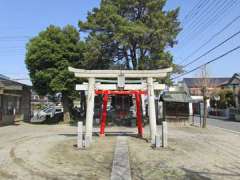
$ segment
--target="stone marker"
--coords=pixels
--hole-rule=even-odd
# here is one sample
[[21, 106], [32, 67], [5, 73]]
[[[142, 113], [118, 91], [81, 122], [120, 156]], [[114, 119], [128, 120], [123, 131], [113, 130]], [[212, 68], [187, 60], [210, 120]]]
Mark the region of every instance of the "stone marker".
[[167, 137], [168, 139], [167, 135], [168, 137], [167, 133], [168, 135], [167, 128], [167, 122], [165, 121], [163, 122], [162, 123], [162, 147], [164, 147], [164, 148], [168, 146], [168, 145], [167, 139], [168, 141]]
[[84, 148], [83, 147], [83, 122], [78, 122], [78, 128], [77, 135], [78, 133], [77, 140], [77, 147], [80, 149]]
[[111, 176], [111, 180], [131, 180], [131, 173], [129, 159], [128, 153], [129, 154], [128, 150], [128, 146], [127, 137], [121, 136], [120, 135], [117, 139], [117, 144], [115, 150], [113, 163], [112, 168]]

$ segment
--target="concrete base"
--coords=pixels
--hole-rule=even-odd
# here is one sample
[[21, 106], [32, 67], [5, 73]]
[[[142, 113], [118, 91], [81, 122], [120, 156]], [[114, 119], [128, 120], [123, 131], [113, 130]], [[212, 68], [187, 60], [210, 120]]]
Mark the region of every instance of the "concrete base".
[[81, 149], [83, 148], [83, 122], [78, 122], [78, 130], [77, 134], [78, 132], [77, 146], [80, 150]]
[[89, 136], [85, 136], [84, 146], [85, 148], [89, 148], [90, 146], [91, 141], [91, 137]]
[[162, 122], [162, 147], [166, 148], [168, 145], [168, 137], [167, 126], [167, 122]]
[[155, 140], [155, 146], [156, 148], [160, 148], [161, 146], [161, 139], [160, 135], [156, 135]]

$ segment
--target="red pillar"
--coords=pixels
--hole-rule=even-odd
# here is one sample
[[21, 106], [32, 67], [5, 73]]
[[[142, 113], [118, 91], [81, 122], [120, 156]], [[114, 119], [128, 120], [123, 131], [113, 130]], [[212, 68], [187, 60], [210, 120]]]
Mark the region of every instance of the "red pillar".
[[108, 92], [104, 93], [103, 98], [103, 106], [102, 110], [101, 123], [100, 132], [100, 136], [104, 136], [105, 134], [106, 119], [107, 115], [107, 107], [108, 97], [108, 93], [106, 93]]
[[136, 93], [138, 94], [135, 94], [136, 98], [136, 107], [137, 113], [136, 111], [137, 119], [138, 133], [141, 137], [143, 136], [143, 132], [142, 121], [141, 106], [140, 97], [140, 93]]

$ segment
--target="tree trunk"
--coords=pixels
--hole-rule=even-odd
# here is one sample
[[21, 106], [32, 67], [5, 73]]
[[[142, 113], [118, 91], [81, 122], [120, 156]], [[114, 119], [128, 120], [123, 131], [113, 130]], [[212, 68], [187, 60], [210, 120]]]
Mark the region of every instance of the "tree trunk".
[[70, 106], [70, 102], [69, 104], [70, 101], [68, 97], [65, 93], [63, 93], [62, 98], [63, 107], [64, 111], [64, 123], [70, 123], [70, 107], [69, 109]]
[[136, 49], [134, 44], [134, 47], [131, 49], [130, 47], [130, 54], [132, 62], [133, 68], [133, 70], [137, 70], [138, 66], [138, 64], [136, 54]]
[[81, 91], [81, 111], [84, 112], [84, 116], [83, 114], [84, 118], [86, 115], [86, 106], [87, 108], [86, 101], [86, 95], [84, 91]]
[[204, 108], [203, 106], [204, 110], [203, 115], [203, 119], [202, 128], [206, 128], [207, 124], [207, 113], [208, 115], [207, 106], [207, 100], [206, 91], [206, 87], [204, 87], [203, 90], [203, 99], [204, 103], [203, 101], [204, 105], [203, 103]]
[[129, 59], [127, 50], [124, 50], [124, 54], [126, 61], [126, 66], [129, 71], [130, 68]]

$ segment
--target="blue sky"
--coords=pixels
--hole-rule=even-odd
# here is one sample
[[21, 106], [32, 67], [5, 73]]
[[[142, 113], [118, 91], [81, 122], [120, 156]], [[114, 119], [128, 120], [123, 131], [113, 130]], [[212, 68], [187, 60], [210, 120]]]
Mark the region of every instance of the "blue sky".
[[[3, 74], [15, 79], [28, 78], [28, 73], [24, 63], [25, 45], [29, 38], [37, 35], [42, 30], [51, 24], [62, 26], [67, 24], [71, 24], [77, 27], [78, 20], [85, 20], [88, 11], [99, 5], [100, 0], [73, 0], [69, 1], [65, 0], [23, 0], [19, 1], [15, 0], [0, 0], [0, 74]], [[219, 8], [213, 9], [205, 9], [206, 13], [202, 12], [195, 14], [195, 18], [188, 17], [184, 19], [198, 2], [198, 0], [168, 0], [166, 9], [174, 8], [179, 6], [181, 8], [179, 19], [185, 22], [182, 24], [183, 29], [178, 38], [179, 42], [177, 46], [170, 50], [174, 56], [175, 62], [179, 63], [186, 57], [208, 40], [212, 35], [220, 30], [224, 26], [229, 23], [232, 19], [240, 14], [240, 2], [238, 2], [231, 7], [227, 9], [227, 3], [234, 0], [219, 0]], [[240, 62], [240, 50], [210, 65], [208, 69], [211, 76], [231, 76], [234, 72], [239, 72]], [[196, 54], [190, 58], [185, 63], [189, 62], [219, 43], [234, 33], [240, 30], [240, 18], [239, 20]], [[235, 38], [218, 49], [187, 68], [189, 70], [231, 49], [240, 44], [240, 35]], [[216, 9], [221, 9], [221, 2], [223, 7], [226, 6], [225, 12], [220, 15], [215, 12]], [[215, 17], [213, 23], [210, 25], [206, 24], [210, 17]], [[194, 72], [184, 77], [196, 76], [197, 72]], [[205, 2], [214, 3], [215, 0], [204, 0]], [[203, 29], [200, 29], [202, 24], [202, 27], [207, 26]], [[30, 83], [27, 81], [22, 81], [25, 83]]]

